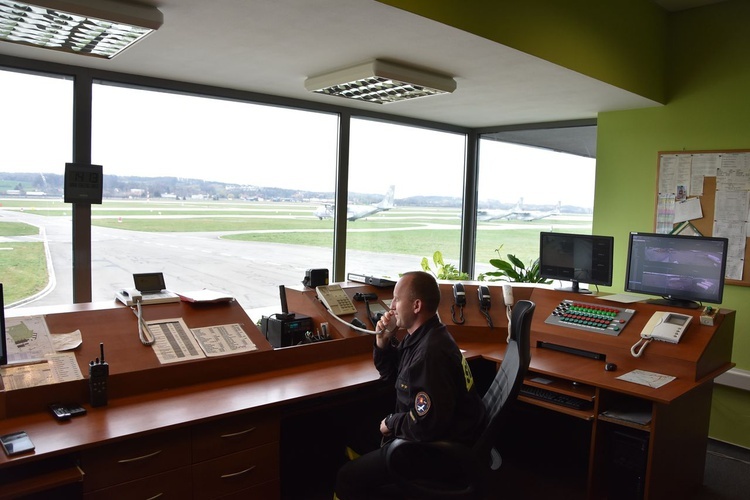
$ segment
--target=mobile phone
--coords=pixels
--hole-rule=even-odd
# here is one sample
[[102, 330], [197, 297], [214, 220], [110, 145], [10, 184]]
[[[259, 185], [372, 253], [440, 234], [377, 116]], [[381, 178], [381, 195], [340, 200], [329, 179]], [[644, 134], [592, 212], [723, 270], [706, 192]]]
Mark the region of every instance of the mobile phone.
[[0, 436], [0, 442], [7, 455], [12, 455], [28, 451], [34, 450], [34, 445], [30, 438], [25, 431], [20, 431], [18, 432], [12, 433]]

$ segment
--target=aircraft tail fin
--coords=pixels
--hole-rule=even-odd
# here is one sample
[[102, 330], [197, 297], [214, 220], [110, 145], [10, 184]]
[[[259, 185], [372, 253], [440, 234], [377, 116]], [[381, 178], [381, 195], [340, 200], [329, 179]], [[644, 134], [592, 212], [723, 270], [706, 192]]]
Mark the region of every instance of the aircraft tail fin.
[[379, 208], [385, 209], [389, 209], [394, 207], [395, 192], [395, 186], [391, 185], [385, 196], [383, 200], [376, 205]]

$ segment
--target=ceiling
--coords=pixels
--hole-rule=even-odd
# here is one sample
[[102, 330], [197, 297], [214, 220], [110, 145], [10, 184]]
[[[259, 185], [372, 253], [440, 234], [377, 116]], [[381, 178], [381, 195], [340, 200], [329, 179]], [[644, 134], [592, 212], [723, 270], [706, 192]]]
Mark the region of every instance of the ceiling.
[[[550, 122], [596, 118], [597, 112], [659, 105], [653, 101], [477, 36], [371, 0], [155, 0], [141, 2], [158, 6], [164, 16], [164, 25], [156, 32], [112, 60], [104, 60], [0, 42], [1, 54], [248, 91], [351, 107], [474, 128], [503, 125]], [[353, 102], [340, 98], [309, 93], [304, 88], [305, 77], [374, 59], [382, 58], [416, 65], [455, 76], [458, 87], [453, 94], [383, 105]], [[678, 10], [718, 1], [713, 0], [654, 0], [668, 10]]]

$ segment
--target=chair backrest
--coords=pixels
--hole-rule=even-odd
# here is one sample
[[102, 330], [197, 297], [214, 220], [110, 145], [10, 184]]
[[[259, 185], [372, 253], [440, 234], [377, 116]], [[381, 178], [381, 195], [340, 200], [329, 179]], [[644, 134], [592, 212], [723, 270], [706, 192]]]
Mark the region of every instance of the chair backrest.
[[535, 303], [527, 300], [518, 300], [513, 308], [511, 316], [510, 337], [501, 365], [493, 381], [484, 396], [483, 401], [487, 410], [488, 421], [486, 427], [473, 447], [474, 451], [478, 457], [484, 457], [488, 459], [501, 425], [501, 417], [509, 405], [505, 404], [515, 399], [519, 392], [530, 362], [530, 332]]

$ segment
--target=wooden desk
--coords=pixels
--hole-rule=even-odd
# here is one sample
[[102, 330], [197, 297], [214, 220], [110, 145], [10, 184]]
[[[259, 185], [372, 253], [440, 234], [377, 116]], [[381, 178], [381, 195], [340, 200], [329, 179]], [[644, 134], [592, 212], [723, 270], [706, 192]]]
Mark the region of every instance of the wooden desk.
[[[314, 291], [288, 287], [289, 310], [312, 317], [316, 326], [328, 321], [333, 341], [273, 350], [237, 303], [196, 307], [185, 303], [147, 306], [145, 319], [182, 317], [190, 328], [240, 322], [258, 348], [255, 352], [160, 366], [152, 350], [139, 343], [135, 317], [129, 309], [110, 304], [85, 304], [45, 311], [52, 333], [81, 329], [84, 343], [75, 355], [84, 374], [89, 360], [97, 357], [99, 342], [105, 342], [110, 369], [110, 404], [100, 408], [88, 408], [89, 414], [63, 423], [53, 420], [45, 405], [57, 401], [87, 401], [87, 380], [0, 394], [0, 434], [25, 429], [37, 445], [34, 453], [11, 458], [0, 455], [0, 498], [39, 491], [78, 480], [85, 498], [173, 493], [181, 498], [205, 498], [240, 493], [248, 498], [280, 498], [279, 459], [281, 414], [299, 404], [319, 405], [329, 396], [351, 397], [379, 384], [371, 359], [372, 339], [336, 322], [315, 298]], [[630, 325], [617, 337], [587, 339], [585, 333], [544, 324], [544, 320], [564, 294], [548, 290], [521, 288], [513, 291], [517, 299], [528, 298], [538, 303], [533, 322], [533, 341], [559, 342], [574, 347], [596, 349], [618, 364], [617, 372], [604, 372], [603, 362], [533, 347], [530, 377], [548, 377], [554, 390], [592, 399], [594, 405], [591, 411], [577, 411], [522, 398], [525, 402], [589, 423], [591, 444], [588, 460], [588, 497], [605, 498], [609, 448], [605, 442], [612, 429], [633, 429], [647, 435], [645, 498], [664, 498], [688, 491], [702, 482], [713, 378], [731, 367], [730, 358], [735, 312], [724, 310], [716, 327], [692, 326], [677, 346], [652, 344], [641, 359], [630, 358], [629, 349], [653, 310], [641, 303]], [[491, 286], [493, 329], [489, 328], [479, 312], [476, 295], [468, 284], [464, 325], [455, 325], [450, 321], [451, 285], [444, 284], [440, 313], [468, 359], [501, 362], [507, 327], [500, 287]], [[619, 380], [615, 377], [636, 368], [677, 376], [676, 380], [658, 390]], [[639, 426], [601, 416], [604, 410], [645, 406], [651, 410], [651, 423]], [[376, 292], [380, 299], [390, 298], [390, 290], [345, 283], [346, 293]], [[357, 316], [367, 324], [361, 302]], [[582, 298], [586, 302], [602, 300], [591, 296]]]

